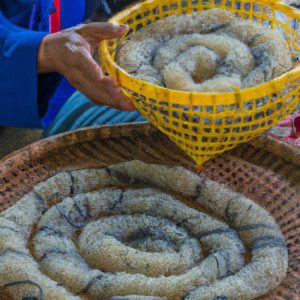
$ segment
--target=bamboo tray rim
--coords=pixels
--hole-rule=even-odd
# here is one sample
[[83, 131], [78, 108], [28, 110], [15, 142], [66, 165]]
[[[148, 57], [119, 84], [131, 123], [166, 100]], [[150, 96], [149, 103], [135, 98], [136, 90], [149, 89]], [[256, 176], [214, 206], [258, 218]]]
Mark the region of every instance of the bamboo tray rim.
[[[132, 135], [139, 136], [148, 136], [155, 133], [162, 133], [148, 122], [138, 122], [135, 123], [107, 125], [103, 126], [102, 125], [82, 128], [76, 130], [63, 133], [50, 137], [42, 139], [38, 141], [13, 152], [4, 157], [0, 161], [0, 168], [3, 167], [2, 171], [6, 170], [6, 162], [14, 158], [20, 157], [24, 158], [24, 155], [35, 156], [43, 156], [50, 152], [57, 151], [61, 148], [71, 146], [80, 143], [88, 142], [97, 139], [109, 139], [121, 137], [128, 137]], [[257, 148], [264, 148], [274, 154], [295, 165], [300, 167], [300, 147], [285, 142], [266, 133], [255, 138], [246, 144], [249, 144]], [[179, 147], [177, 151], [181, 151]], [[167, 138], [167, 135], [162, 134]]]

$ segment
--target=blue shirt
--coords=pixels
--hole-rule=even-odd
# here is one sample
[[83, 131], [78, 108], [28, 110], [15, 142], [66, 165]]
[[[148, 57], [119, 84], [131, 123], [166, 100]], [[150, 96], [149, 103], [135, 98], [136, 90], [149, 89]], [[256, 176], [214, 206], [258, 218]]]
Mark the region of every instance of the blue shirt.
[[[43, 126], [47, 127], [51, 122], [54, 116], [70, 95], [74, 92], [74, 88], [59, 74], [37, 75], [37, 55], [39, 46], [42, 40], [49, 32], [49, 16], [56, 11], [52, 0], [0, 0], [0, 126], [27, 127], [35, 128]], [[95, 8], [105, 1], [89, 0], [61, 0], [61, 29], [72, 27], [82, 22], [85, 18], [89, 17]]]

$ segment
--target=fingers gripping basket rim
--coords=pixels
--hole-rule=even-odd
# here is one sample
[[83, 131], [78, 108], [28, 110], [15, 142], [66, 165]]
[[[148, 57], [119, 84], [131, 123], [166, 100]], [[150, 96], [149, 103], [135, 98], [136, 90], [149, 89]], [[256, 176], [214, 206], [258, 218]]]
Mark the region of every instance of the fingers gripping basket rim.
[[256, 87], [225, 93], [197, 93], [177, 91], [164, 88], [133, 77], [115, 63], [115, 53], [119, 40], [103, 41], [99, 50], [100, 59], [107, 72], [118, 80], [123, 90], [133, 101], [138, 111], [167, 136], [199, 165], [212, 158], [243, 143], [247, 142], [269, 129], [292, 112], [297, 106], [299, 102], [300, 88], [299, 82], [300, 76], [300, 68], [297, 54], [300, 48], [300, 32], [298, 28], [298, 20], [300, 20], [300, 14], [298, 10], [277, 1], [259, 0], [168, 0], [148, 0], [132, 6], [113, 17], [110, 21], [117, 24], [128, 23], [131, 33], [157, 19], [177, 13], [182, 14], [212, 8], [220, 8], [232, 11], [240, 18], [254, 19], [263, 25], [281, 31], [285, 37], [293, 55], [294, 68], [280, 77]]

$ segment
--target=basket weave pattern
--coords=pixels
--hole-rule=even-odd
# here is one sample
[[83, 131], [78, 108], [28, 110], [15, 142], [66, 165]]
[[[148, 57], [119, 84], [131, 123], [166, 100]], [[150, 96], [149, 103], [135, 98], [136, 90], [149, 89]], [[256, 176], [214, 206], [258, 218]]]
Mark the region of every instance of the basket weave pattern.
[[[104, 167], [116, 163], [138, 159], [144, 162], [173, 165], [181, 165], [193, 170], [193, 162], [186, 156], [167, 138], [148, 124], [133, 125], [83, 129], [38, 142], [0, 161], [0, 212], [12, 205], [33, 188], [33, 186], [61, 171], [93, 167]], [[268, 137], [263, 136], [253, 140], [251, 144], [243, 145], [221, 156], [215, 158], [204, 164], [204, 174], [209, 178], [229, 186], [234, 190], [242, 193], [268, 210], [274, 217], [281, 228], [289, 248], [289, 267], [287, 277], [277, 289], [261, 299], [295, 300], [300, 298], [300, 277], [299, 264], [300, 244], [299, 240], [300, 226], [300, 148], [294, 147]], [[3, 295], [0, 289], [0, 299], [12, 299]]]
[[127, 23], [130, 27], [129, 33], [133, 33], [156, 20], [176, 13], [180, 15], [211, 8], [220, 8], [234, 12], [238, 18], [252, 20], [269, 28], [276, 29], [283, 34], [292, 53], [295, 68], [282, 76], [260, 86], [228, 93], [191, 93], [172, 90], [157, 86], [131, 76], [119, 67], [114, 60], [117, 47], [119, 40], [103, 41], [99, 51], [104, 68], [112, 75], [118, 79], [123, 89], [133, 100], [139, 112], [164, 133], [199, 165], [215, 156], [250, 140], [269, 129], [292, 112], [297, 106], [299, 99], [299, 67], [296, 67], [298, 60], [297, 52], [300, 48], [300, 41], [298, 29], [299, 11], [276, 1], [258, 0], [166, 0], [147, 0], [120, 13], [110, 20], [115, 23]]

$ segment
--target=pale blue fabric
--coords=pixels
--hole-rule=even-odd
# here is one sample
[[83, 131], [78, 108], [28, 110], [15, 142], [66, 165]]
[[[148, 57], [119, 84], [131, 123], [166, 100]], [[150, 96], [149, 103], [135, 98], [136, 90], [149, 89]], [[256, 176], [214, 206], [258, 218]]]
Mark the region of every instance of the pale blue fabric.
[[103, 125], [110, 125], [124, 123], [129, 123], [146, 121], [146, 119], [136, 111], [132, 112], [125, 112], [114, 109], [104, 106], [98, 106], [94, 104], [82, 94], [77, 91], [65, 104], [59, 113], [50, 127], [45, 131], [44, 136], [51, 136], [68, 131], [86, 127], [90, 126]]

